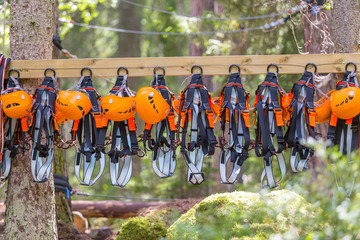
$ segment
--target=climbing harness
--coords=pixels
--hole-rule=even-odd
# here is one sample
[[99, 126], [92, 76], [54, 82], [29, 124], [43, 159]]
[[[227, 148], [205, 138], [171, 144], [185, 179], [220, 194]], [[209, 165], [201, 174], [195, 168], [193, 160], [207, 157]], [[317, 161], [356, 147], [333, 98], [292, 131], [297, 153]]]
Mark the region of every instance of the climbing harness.
[[[180, 115], [178, 121], [178, 133], [177, 135], [178, 141], [181, 136], [181, 151], [188, 166], [188, 174], [187, 181], [195, 185], [200, 184], [204, 181], [204, 174], [202, 171], [204, 156], [209, 156], [214, 154], [217, 142], [213, 131], [214, 125], [213, 112], [210, 105], [211, 101], [211, 97], [203, 83], [202, 76], [203, 71], [200, 65], [194, 65], [191, 69], [192, 77], [190, 83], [180, 94], [180, 109], [179, 107]], [[190, 142], [186, 142], [187, 138], [188, 127], [190, 127]], [[199, 68], [201, 72], [198, 74], [193, 73], [194, 68]], [[180, 133], [180, 126], [182, 130]]]
[[[316, 125], [314, 105], [315, 88], [313, 80], [317, 69], [316, 64], [310, 63], [305, 66], [305, 71], [300, 80], [295, 83], [291, 91], [292, 96], [292, 101], [290, 107], [292, 114], [288, 128], [285, 137], [286, 142], [291, 149], [290, 164], [291, 168], [294, 173], [302, 171], [307, 168], [308, 161], [314, 152], [313, 148], [306, 146], [306, 140], [309, 136], [315, 139], [315, 127]], [[313, 73], [307, 70], [309, 66], [313, 66], [315, 69]]]
[[[275, 187], [280, 183], [286, 172], [286, 165], [282, 151], [286, 149], [286, 143], [283, 136], [283, 130], [284, 124], [282, 104], [282, 100], [286, 93], [282, 89], [278, 83], [277, 74], [279, 70], [278, 66], [274, 64], [270, 64], [267, 68], [267, 73], [264, 82], [259, 85], [256, 91], [256, 97], [254, 107], [255, 107], [254, 112], [256, 111], [256, 129], [255, 152], [258, 157], [264, 157], [264, 169], [261, 176], [261, 182], [264, 187], [265, 176], [267, 181], [267, 185], [271, 188]], [[275, 155], [277, 158], [281, 174], [281, 178], [278, 182], [274, 178], [272, 167], [272, 160]], [[268, 71], [272, 65], [278, 70], [273, 73]], [[276, 135], [276, 142], [274, 138]], [[277, 143], [277, 150], [275, 147]]]
[[[132, 156], [137, 154], [139, 149], [137, 141], [135, 120], [134, 118], [136, 110], [135, 107], [135, 96], [128, 87], [127, 82], [128, 71], [125, 67], [120, 67], [117, 72], [117, 80], [114, 86], [110, 91], [109, 95], [108, 95], [102, 99], [102, 108], [105, 115], [109, 117], [109, 119], [114, 121], [112, 131], [112, 143], [111, 148], [108, 154], [110, 158], [110, 176], [111, 184], [115, 186], [124, 187], [130, 180], [132, 173]], [[126, 75], [120, 75], [120, 70], [126, 70]]]
[[[80, 91], [86, 94], [90, 100], [92, 107], [89, 113], [85, 114], [83, 118], [74, 121], [72, 129], [72, 140], [78, 142], [77, 147], [78, 145], [75, 161], [75, 174], [80, 183], [81, 184], [91, 186], [99, 179], [105, 167], [105, 140], [108, 123], [108, 118], [102, 115], [98, 100], [100, 100], [100, 96], [93, 86], [92, 79], [92, 72], [90, 68], [83, 68], [81, 71], [81, 78], [76, 86], [77, 87], [76, 91]], [[95, 167], [97, 161], [99, 161], [99, 172], [93, 180], [92, 177]], [[89, 71], [91, 75], [85, 76], [83, 75], [85, 70]], [[83, 170], [83, 174], [81, 174], [81, 169]], [[83, 168], [81, 168], [82, 162], [83, 164]]]
[[[250, 135], [249, 130], [250, 126], [249, 113], [249, 106], [248, 102], [250, 97], [249, 93], [245, 89], [240, 78], [240, 67], [237, 65], [231, 65], [229, 68], [230, 75], [227, 83], [222, 90], [220, 99], [221, 105], [219, 116], [221, 120], [221, 128], [222, 134], [218, 139], [221, 149], [219, 164], [220, 174], [222, 183], [231, 184], [235, 183], [245, 160], [249, 157], [248, 151], [250, 143]], [[227, 166], [230, 161], [233, 165], [230, 175], [227, 174]], [[225, 139], [225, 132], [227, 129], [229, 136], [228, 142]], [[235, 66], [239, 71], [232, 74], [231, 70]]]
[[[6, 85], [6, 88], [2, 90], [1, 95], [1, 100], [3, 107], [5, 115], [4, 124], [4, 132], [3, 140], [4, 146], [2, 154], [1, 169], [1, 181], [5, 181], [10, 171], [11, 165], [11, 159], [14, 158], [20, 148], [24, 148], [29, 149], [29, 146], [26, 142], [26, 146], [22, 146], [21, 141], [28, 141], [29, 139], [28, 129], [27, 122], [27, 116], [31, 109], [32, 104], [32, 100], [30, 96], [20, 87], [18, 81], [19, 75], [19, 71], [12, 68], [9, 72], [9, 78]], [[11, 75], [12, 71], [17, 73], [17, 78]]]
[[[44, 79], [40, 87], [37, 88], [34, 96], [35, 102], [31, 112], [32, 119], [30, 124], [31, 128], [31, 134], [33, 145], [32, 149], [31, 168], [33, 177], [35, 182], [43, 182], [47, 181], [51, 171], [51, 167], [54, 154], [54, 134], [57, 139], [58, 129], [54, 118], [55, 112], [55, 106], [56, 92], [54, 83], [56, 76], [55, 69], [49, 68], [44, 71]], [[53, 76], [46, 75], [49, 71], [53, 72]]]
[[[346, 155], [349, 162], [351, 162], [351, 152], [359, 150], [359, 114], [352, 118], [344, 119], [338, 118], [332, 111], [331, 115], [327, 138], [329, 146], [331, 147], [335, 145], [339, 146], [339, 151], [342, 156]], [[357, 67], [355, 63], [350, 62], [346, 64], [344, 77], [336, 84], [336, 90], [331, 94], [330, 105], [332, 101], [337, 101], [337, 99], [333, 99], [333, 95], [338, 91], [345, 88], [351, 87], [358, 88], [359, 84], [357, 78]], [[338, 189], [342, 192], [348, 197], [351, 195], [355, 180], [355, 178], [353, 178], [351, 185], [347, 190], [343, 182], [342, 177], [335, 174], [336, 184]], [[339, 104], [346, 104], [351, 101], [354, 96], [349, 96], [349, 97], [340, 102]], [[354, 71], [348, 71], [349, 64], [354, 66]]]
[[[159, 122], [155, 124], [146, 123], [143, 136], [143, 141], [146, 150], [146, 145], [152, 152], [152, 166], [155, 173], [161, 178], [165, 178], [169, 177], [173, 175], [176, 167], [176, 150], [177, 146], [175, 136], [176, 132], [175, 119], [175, 115], [173, 107], [172, 102], [175, 98], [173, 93], [167, 88], [165, 81], [165, 70], [162, 66], [158, 66], [154, 68], [154, 78], [151, 83], [151, 87], [155, 89], [160, 93], [162, 97], [170, 107], [169, 112], [166, 118]], [[156, 130], [155, 139], [152, 138], [151, 133], [153, 125], [155, 125]], [[162, 74], [158, 74], [155, 72], [159, 69], [162, 69]]]
[[[5, 58], [4, 54], [0, 54], [0, 77], [1, 83], [0, 87], [1, 87], [0, 91], [2, 91], [4, 88], [5, 74], [7, 66], [10, 63], [11, 59], [9, 58]], [[0, 161], [3, 161], [3, 156], [5, 139], [4, 137], [5, 133], [4, 131], [4, 127], [5, 121], [4, 123], [5, 118], [3, 116], [3, 109], [1, 105], [0, 112], [0, 132], [1, 136], [0, 151]], [[8, 174], [9, 173], [5, 173], [10, 170], [10, 163], [8, 164], [9, 166], [5, 165], [8, 163], [1, 162], [1, 165], [2, 173], [0, 177], [0, 188], [5, 185], [6, 178]]]

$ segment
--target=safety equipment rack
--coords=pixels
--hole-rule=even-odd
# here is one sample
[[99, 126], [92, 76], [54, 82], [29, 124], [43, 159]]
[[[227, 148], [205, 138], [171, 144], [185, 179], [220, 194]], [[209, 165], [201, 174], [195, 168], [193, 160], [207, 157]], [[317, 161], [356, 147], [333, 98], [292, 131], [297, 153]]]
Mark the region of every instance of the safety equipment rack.
[[345, 64], [349, 62], [360, 64], [360, 54], [356, 53], [344, 53], [340, 54], [310, 54], [276, 55], [246, 55], [224, 56], [205, 56], [183, 57], [160, 57], [138, 58], [132, 58], [76, 59], [36, 60], [12, 60], [8, 69], [18, 69], [20, 72], [20, 78], [26, 79], [33, 78], [42, 78], [44, 73], [44, 69], [50, 67], [56, 70], [57, 77], [64, 78], [78, 77], [82, 68], [87, 67], [91, 68], [93, 72], [93, 77], [116, 77], [117, 69], [121, 66], [125, 66], [129, 71], [129, 76], [134, 77], [153, 76], [153, 67], [160, 65], [166, 69], [167, 76], [188, 76], [193, 65], [200, 65], [203, 69], [204, 75], [228, 75], [228, 67], [232, 64], [237, 64], [240, 66], [242, 75], [266, 74], [266, 67], [271, 63], [276, 64], [279, 68], [279, 74], [302, 74], [304, 70], [304, 66], [310, 62], [316, 64], [318, 68], [317, 73], [343, 73]]

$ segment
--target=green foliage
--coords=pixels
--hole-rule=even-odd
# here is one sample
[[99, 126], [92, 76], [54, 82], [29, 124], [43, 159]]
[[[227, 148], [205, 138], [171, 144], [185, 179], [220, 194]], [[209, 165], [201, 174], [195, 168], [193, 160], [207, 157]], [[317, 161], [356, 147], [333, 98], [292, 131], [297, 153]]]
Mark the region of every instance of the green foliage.
[[243, 239], [266, 239], [275, 234], [285, 234], [288, 236], [306, 236], [309, 232], [321, 229], [321, 226], [313, 226], [309, 224], [309, 219], [312, 219], [319, 210], [314, 207], [297, 194], [286, 190], [267, 193], [233, 192], [213, 195], [205, 199], [179, 218], [168, 230], [167, 239], [229, 239], [235, 237]]
[[150, 240], [154, 239], [159, 239], [166, 236], [167, 227], [162, 217], [158, 215], [153, 214], [145, 217], [141, 217], [131, 218], [125, 223], [121, 227], [120, 233], [116, 239], [117, 240], [141, 240], [146, 239]]

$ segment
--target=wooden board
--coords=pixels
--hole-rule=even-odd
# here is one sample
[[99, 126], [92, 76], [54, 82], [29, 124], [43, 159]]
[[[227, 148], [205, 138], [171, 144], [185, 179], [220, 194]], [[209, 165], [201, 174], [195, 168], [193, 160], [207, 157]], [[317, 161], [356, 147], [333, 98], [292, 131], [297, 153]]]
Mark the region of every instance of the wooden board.
[[64, 78], [75, 77], [80, 77], [80, 72], [83, 67], [88, 67], [92, 69], [94, 77], [115, 77], [118, 67], [123, 66], [128, 68], [130, 77], [153, 76], [153, 68], [158, 65], [164, 66], [166, 71], [166, 76], [186, 76], [191, 75], [191, 67], [196, 64], [202, 66], [204, 75], [227, 75], [230, 64], [238, 64], [241, 68], [241, 74], [245, 75], [262, 74], [266, 73], [267, 64], [273, 63], [277, 64], [280, 69], [279, 74], [299, 74], [304, 72], [304, 67], [307, 63], [312, 62], [318, 66], [318, 73], [337, 73], [344, 72], [344, 68], [346, 63], [351, 61], [360, 65], [360, 54], [305, 54], [303, 55], [252, 55], [230, 56], [211, 56], [189, 57], [169, 57], [135, 58], [118, 58], [96, 59], [70, 59], [48, 60], [15, 60], [10, 63], [10, 68], [17, 68], [20, 72], [21, 78], [40, 78], [44, 76], [44, 70], [49, 67], [55, 68], [58, 77]]

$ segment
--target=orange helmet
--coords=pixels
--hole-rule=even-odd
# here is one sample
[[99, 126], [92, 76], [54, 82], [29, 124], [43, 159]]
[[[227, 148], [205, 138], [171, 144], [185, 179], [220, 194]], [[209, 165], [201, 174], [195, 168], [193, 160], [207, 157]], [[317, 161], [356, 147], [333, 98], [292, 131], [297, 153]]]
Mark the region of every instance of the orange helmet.
[[61, 112], [56, 109], [55, 112], [56, 123], [58, 124], [62, 124], [69, 121], [69, 119], [64, 116], [62, 112]]
[[175, 99], [172, 103], [172, 106], [174, 110], [177, 114], [177, 115], [181, 114], [179, 113], [180, 105], [180, 100], [179, 99]]
[[115, 121], [124, 121], [135, 116], [136, 111], [135, 104], [135, 97], [122, 97], [114, 95], [108, 95], [101, 100], [101, 105], [104, 113], [110, 120]]
[[221, 101], [220, 97], [213, 97], [211, 100], [211, 108], [214, 114], [217, 116], [220, 114], [221, 102]]
[[150, 87], [143, 87], [137, 92], [136, 99], [137, 112], [141, 119], [146, 123], [150, 124], [154, 124], [159, 122], [166, 118], [170, 111], [170, 106], [157, 90]]
[[347, 87], [340, 90], [338, 90], [332, 93], [330, 99], [330, 105], [332, 113], [336, 116], [341, 119], [350, 119], [356, 116], [360, 113], [360, 88], [354, 87]]
[[334, 90], [331, 90], [324, 96], [314, 104], [315, 106], [315, 117], [316, 123], [320, 124], [326, 122], [330, 119], [331, 112], [330, 103], [330, 96]]
[[87, 95], [82, 92], [78, 91], [60, 91], [55, 102], [56, 107], [61, 114], [65, 117], [72, 120], [78, 120], [85, 116], [91, 109], [92, 105]]
[[26, 116], [30, 113], [32, 104], [32, 100], [28, 93], [24, 92], [26, 91], [18, 90], [20, 91], [16, 91], [2, 95], [1, 99], [3, 110], [6, 116], [7, 116], [14, 119], [18, 119], [22, 118]]

